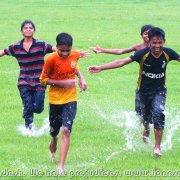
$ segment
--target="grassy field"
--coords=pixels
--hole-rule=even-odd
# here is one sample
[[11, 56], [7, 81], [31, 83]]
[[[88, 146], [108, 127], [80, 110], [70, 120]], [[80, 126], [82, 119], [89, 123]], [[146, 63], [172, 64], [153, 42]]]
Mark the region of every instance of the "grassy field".
[[[172, 62], [168, 65], [167, 74], [167, 83], [168, 91], [166, 107], [166, 125], [162, 145], [162, 151], [163, 155], [160, 159], [155, 159], [152, 154], [154, 139], [153, 131], [151, 131], [151, 141], [149, 145], [144, 145], [141, 139], [142, 127], [134, 113], [134, 101], [135, 91], [138, 74], [138, 63], [133, 63], [123, 68], [104, 72], [97, 75], [88, 75], [87, 70], [88, 65], [106, 63], [118, 58], [119, 59], [128, 55], [119, 56], [103, 54], [96, 55], [91, 51], [91, 56], [85, 60], [80, 60], [80, 68], [85, 77], [88, 84], [88, 90], [79, 95], [78, 111], [73, 128], [71, 139], [71, 144], [66, 163], [67, 176], [61, 178], [64, 179], [133, 179], [171, 179], [170, 175], [176, 180], [180, 174], [180, 130], [180, 95], [179, 72], [180, 65], [176, 62]], [[0, 30], [1, 34], [0, 39], [0, 49], [4, 49], [13, 42], [19, 41], [22, 37], [20, 33], [20, 25], [23, 20], [30, 19], [36, 23], [36, 32], [35, 37], [55, 45], [55, 36], [61, 32], [69, 32], [74, 38], [74, 49], [85, 50], [97, 44], [109, 48], [123, 48], [142, 41], [140, 35], [140, 27], [145, 24], [151, 24], [163, 28], [166, 33], [166, 46], [180, 52], [179, 42], [177, 41], [180, 37], [179, 19], [180, 15], [180, 1], [176, 0], [151, 0], [147, 1], [139, 0], [93, 0], [89, 1], [85, 0], [33, 0], [29, 1], [25, 0], [0, 0], [0, 23], [1, 21]], [[18, 126], [24, 123], [22, 117], [22, 106], [21, 101], [17, 87], [17, 79], [19, 72], [19, 68], [15, 58], [5, 56], [0, 59], [0, 135], [1, 139], [0, 152], [0, 179], [32, 179], [36, 178], [47, 179], [53, 179], [57, 176], [56, 171], [56, 164], [52, 164], [49, 159], [48, 147], [50, 138], [49, 134], [38, 137], [24, 137], [17, 132]], [[42, 114], [35, 116], [35, 124], [38, 128], [42, 127], [44, 119], [48, 116], [48, 103], [46, 97], [45, 104], [45, 110]], [[16, 177], [21, 174], [23, 177]], [[17, 171], [17, 175], [12, 175]]]

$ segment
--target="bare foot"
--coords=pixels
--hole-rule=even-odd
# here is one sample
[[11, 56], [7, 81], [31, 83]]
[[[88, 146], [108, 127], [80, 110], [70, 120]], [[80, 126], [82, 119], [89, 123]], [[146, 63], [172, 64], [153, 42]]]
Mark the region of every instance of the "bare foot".
[[57, 169], [57, 173], [62, 176], [65, 176], [66, 175], [64, 170], [65, 169], [60, 166], [58, 166]]
[[50, 159], [52, 163], [56, 163], [55, 154], [56, 153], [54, 153], [50, 151], [49, 150], [50, 155]]
[[161, 148], [155, 147], [154, 150], [154, 156], [156, 157], [160, 157], [162, 155], [160, 149]]
[[50, 157], [51, 162], [55, 163], [56, 161], [55, 157], [55, 153], [57, 148], [57, 139], [53, 139], [55, 140], [51, 140], [49, 147]]

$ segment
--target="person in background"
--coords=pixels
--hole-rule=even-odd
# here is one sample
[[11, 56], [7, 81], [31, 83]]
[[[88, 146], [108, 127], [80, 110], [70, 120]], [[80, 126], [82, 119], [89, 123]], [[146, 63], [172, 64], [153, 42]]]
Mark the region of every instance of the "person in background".
[[39, 79], [44, 63], [44, 56], [48, 53], [52, 53], [50, 52], [56, 51], [56, 47], [54, 47], [48, 43], [41, 40], [36, 39], [33, 37], [36, 29], [34, 23], [30, 20], [26, 20], [22, 22], [21, 27], [21, 33], [23, 37], [23, 39], [19, 41], [14, 43], [5, 49], [4, 50], [0, 50], [0, 57], [6, 55], [15, 57], [17, 59], [20, 69], [20, 71], [18, 81], [18, 87], [22, 101], [23, 105], [23, 117], [25, 121], [25, 126], [28, 130], [32, 130], [33, 126], [34, 117], [34, 113], [41, 113], [44, 109], [45, 87], [41, 85]]

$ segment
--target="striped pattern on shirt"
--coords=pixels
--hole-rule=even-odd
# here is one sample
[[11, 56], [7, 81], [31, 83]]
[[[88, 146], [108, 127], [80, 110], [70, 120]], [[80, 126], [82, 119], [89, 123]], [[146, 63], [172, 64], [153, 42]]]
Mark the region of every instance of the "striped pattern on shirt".
[[44, 90], [45, 88], [46, 87], [42, 86], [39, 80], [40, 75], [42, 71], [44, 63], [44, 57], [47, 53], [51, 53], [52, 51], [52, 46], [49, 44], [41, 40], [38, 40], [33, 38], [33, 42], [28, 52], [23, 48], [23, 43], [24, 39], [11, 45], [4, 50], [4, 51], [6, 55], [15, 57], [17, 59], [20, 69], [20, 74], [18, 80], [18, 87], [21, 88], [28, 88], [34, 90]]

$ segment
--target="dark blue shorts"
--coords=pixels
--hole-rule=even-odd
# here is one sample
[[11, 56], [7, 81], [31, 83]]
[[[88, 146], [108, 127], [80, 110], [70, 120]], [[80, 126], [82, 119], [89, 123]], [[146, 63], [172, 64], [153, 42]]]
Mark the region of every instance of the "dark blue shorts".
[[156, 92], [148, 92], [148, 96], [147, 94], [145, 95], [140, 92], [140, 96], [141, 110], [141, 114], [143, 121], [144, 126], [145, 126], [150, 123], [153, 123], [155, 129], [164, 129], [165, 121], [164, 108], [165, 110], [166, 94], [167, 93], [166, 89], [161, 90]]
[[50, 133], [52, 137], [56, 137], [59, 133], [60, 129], [61, 126], [66, 127], [71, 133], [73, 122], [75, 118], [77, 110], [77, 102], [75, 101], [76, 102], [71, 102], [66, 104], [58, 105], [50, 104], [49, 118], [50, 126]]

